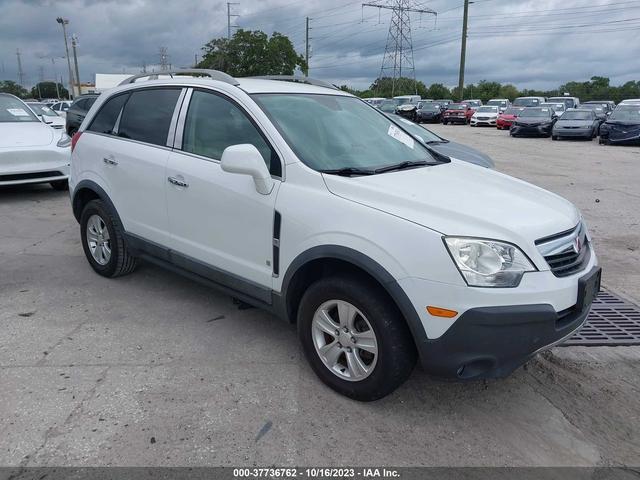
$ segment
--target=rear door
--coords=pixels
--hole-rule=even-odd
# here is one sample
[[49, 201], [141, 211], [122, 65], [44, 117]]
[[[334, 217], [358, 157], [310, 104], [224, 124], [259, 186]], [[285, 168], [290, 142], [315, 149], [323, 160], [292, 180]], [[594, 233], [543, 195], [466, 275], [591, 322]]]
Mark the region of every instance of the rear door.
[[155, 243], [166, 245], [169, 235], [165, 196], [166, 174], [165, 170], [170, 151], [168, 139], [172, 142], [175, 125], [174, 115], [182, 95], [182, 89], [157, 87], [140, 89], [111, 98], [102, 107], [84, 135], [91, 135], [94, 148], [89, 150], [97, 157], [90, 163], [98, 167], [98, 174], [109, 188], [109, 193], [127, 232]]
[[[235, 288], [255, 296], [271, 290], [273, 270], [273, 233], [275, 200], [280, 185], [281, 165], [279, 157], [253, 118], [240, 105], [230, 98], [212, 91], [196, 89], [188, 93], [178, 123], [181, 127], [176, 133], [176, 147], [170, 156], [167, 167], [167, 202], [172, 249], [206, 267], [215, 280], [230, 284]], [[222, 171], [220, 163], [222, 153], [227, 146], [251, 143], [259, 150], [275, 181], [275, 187], [268, 196], [257, 192], [252, 178], [247, 175], [233, 174]], [[175, 179], [183, 184], [171, 183], [171, 179]], [[240, 276], [241, 282], [233, 281]]]

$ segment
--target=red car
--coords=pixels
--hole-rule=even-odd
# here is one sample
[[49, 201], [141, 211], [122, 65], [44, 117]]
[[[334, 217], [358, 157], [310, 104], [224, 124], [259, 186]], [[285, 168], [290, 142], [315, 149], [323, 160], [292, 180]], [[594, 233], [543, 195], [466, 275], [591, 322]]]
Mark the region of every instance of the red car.
[[524, 108], [522, 107], [510, 107], [498, 116], [496, 123], [497, 129], [501, 130], [510, 128], [512, 123], [516, 119], [518, 115]]
[[449, 104], [442, 117], [443, 124], [452, 123], [460, 123], [464, 124], [468, 123], [475, 112], [476, 111], [468, 106], [468, 105], [460, 103], [455, 103], [453, 104]]

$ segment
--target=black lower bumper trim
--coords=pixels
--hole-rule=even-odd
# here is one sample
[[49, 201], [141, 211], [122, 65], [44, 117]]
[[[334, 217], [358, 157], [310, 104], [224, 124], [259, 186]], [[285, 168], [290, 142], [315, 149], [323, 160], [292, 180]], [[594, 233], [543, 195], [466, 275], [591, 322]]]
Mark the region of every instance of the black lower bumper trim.
[[485, 307], [471, 309], [462, 314], [449, 330], [440, 338], [426, 341], [419, 346], [422, 366], [427, 372], [438, 377], [465, 380], [484, 378], [497, 378], [507, 376], [541, 350], [567, 338], [577, 331], [585, 322], [589, 312], [593, 298], [589, 297], [570, 310], [557, 313], [551, 305], [543, 304]]

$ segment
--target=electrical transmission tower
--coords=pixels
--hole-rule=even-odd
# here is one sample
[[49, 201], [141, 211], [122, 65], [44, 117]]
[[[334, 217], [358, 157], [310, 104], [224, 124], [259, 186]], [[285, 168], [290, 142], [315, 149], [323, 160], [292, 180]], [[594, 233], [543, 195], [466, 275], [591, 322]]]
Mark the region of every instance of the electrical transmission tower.
[[414, 62], [410, 18], [411, 13], [437, 15], [436, 11], [421, 6], [413, 0], [380, 0], [372, 3], [362, 3], [363, 7], [374, 7], [380, 9], [392, 10], [392, 14], [384, 56], [380, 72], [379, 79], [387, 77], [392, 79], [392, 94], [394, 96], [398, 80], [402, 76], [412, 78], [414, 83], [414, 91], [417, 91]]
[[169, 70], [169, 66], [168, 59], [169, 58], [168, 51], [167, 47], [160, 47], [159, 49], [160, 63], [160, 69], [161, 71], [165, 71]]
[[25, 76], [24, 72], [22, 68], [21, 55], [22, 55], [19, 49], [16, 49], [16, 53], [18, 69], [18, 83], [22, 86], [24, 86]]

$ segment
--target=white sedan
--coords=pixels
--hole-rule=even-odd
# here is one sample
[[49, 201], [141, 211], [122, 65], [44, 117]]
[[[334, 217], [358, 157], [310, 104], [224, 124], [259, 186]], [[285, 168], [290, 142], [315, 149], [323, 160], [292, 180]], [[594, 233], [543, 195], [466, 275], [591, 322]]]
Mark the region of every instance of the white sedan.
[[498, 106], [480, 106], [473, 115], [470, 120], [470, 126], [479, 126], [481, 125], [494, 126], [495, 128], [496, 124], [497, 118], [500, 112]]
[[70, 164], [70, 146], [71, 140], [64, 131], [54, 129], [50, 126], [42, 122], [38, 118], [22, 100], [10, 94], [0, 93], [0, 186], [35, 183], [50, 183], [55, 190], [66, 190]]

